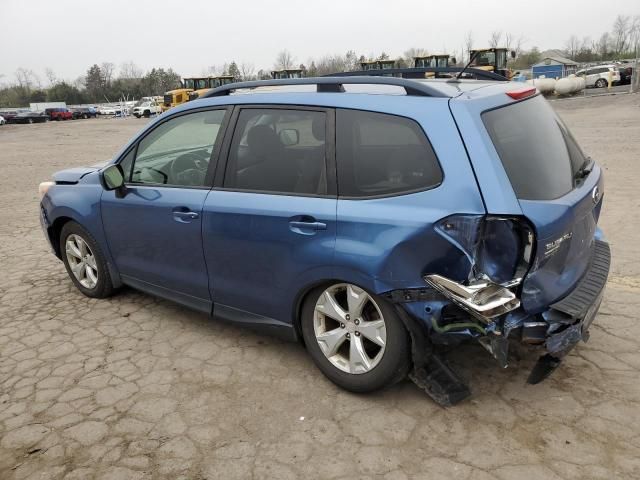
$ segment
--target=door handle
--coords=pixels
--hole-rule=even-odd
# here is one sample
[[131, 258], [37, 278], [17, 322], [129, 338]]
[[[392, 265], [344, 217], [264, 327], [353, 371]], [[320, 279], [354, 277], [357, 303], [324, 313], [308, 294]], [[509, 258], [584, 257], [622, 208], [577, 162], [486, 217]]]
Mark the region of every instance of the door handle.
[[187, 210], [174, 209], [172, 213], [174, 220], [183, 223], [187, 223], [198, 218], [199, 218], [199, 213]]
[[326, 230], [328, 226], [324, 223], [320, 222], [291, 221], [289, 224], [291, 228], [294, 228], [310, 230]]
[[173, 212], [174, 216], [182, 218], [195, 219], [199, 218], [199, 213], [188, 211], [190, 212]]

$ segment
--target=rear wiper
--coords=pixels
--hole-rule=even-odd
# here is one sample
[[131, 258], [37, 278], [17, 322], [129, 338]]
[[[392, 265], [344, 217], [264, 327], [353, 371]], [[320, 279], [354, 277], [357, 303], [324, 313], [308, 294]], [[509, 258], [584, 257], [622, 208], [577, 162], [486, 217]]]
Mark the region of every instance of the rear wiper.
[[587, 157], [581, 166], [574, 175], [574, 179], [581, 179], [588, 176], [594, 168], [595, 164], [594, 160], [590, 157]]

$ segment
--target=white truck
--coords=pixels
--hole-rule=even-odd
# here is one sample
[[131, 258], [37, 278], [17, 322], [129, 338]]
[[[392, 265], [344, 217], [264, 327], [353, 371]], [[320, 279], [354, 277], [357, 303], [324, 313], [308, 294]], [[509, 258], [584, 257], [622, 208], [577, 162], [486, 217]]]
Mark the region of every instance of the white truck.
[[138, 118], [143, 117], [148, 117], [152, 115], [159, 114], [161, 113], [161, 108], [159, 103], [157, 103], [155, 99], [151, 98], [144, 98], [137, 102], [134, 106], [132, 110], [132, 114]]

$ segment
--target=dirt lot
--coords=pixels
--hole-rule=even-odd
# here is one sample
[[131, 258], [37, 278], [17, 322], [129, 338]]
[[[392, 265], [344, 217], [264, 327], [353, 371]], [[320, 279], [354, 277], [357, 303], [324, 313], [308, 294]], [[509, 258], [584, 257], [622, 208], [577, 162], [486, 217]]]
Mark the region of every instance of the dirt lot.
[[205, 316], [127, 289], [108, 301], [87, 300], [72, 286], [62, 265], [49, 252], [38, 223], [37, 184], [61, 168], [90, 164], [106, 159], [144, 124], [145, 120], [97, 120], [0, 127], [0, 478], [102, 479], [365, 478], [404, 479], [587, 479], [640, 478], [640, 295], [640, 196], [639, 192], [640, 95], [553, 101], [586, 150], [606, 167], [605, 205], [601, 222], [612, 244], [614, 262], [605, 301], [591, 331], [591, 341], [578, 347], [551, 379], [535, 387], [524, 384], [534, 359], [515, 359], [511, 368], [502, 371], [480, 347], [470, 346], [456, 356], [457, 369], [471, 382], [474, 398], [454, 408], [441, 409], [409, 382], [374, 395], [360, 396], [343, 392], [324, 379], [299, 345], [284, 343], [212, 321]]

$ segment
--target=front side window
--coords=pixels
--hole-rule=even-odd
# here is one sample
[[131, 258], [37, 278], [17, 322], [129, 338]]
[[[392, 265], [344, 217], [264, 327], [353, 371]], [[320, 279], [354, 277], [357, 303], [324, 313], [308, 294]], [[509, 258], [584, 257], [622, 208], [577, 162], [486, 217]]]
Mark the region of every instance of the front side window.
[[338, 109], [336, 113], [336, 159], [338, 170], [338, 192], [341, 197], [361, 197], [400, 194], [420, 190], [425, 190], [439, 185], [442, 180], [442, 172], [435, 154], [422, 129], [414, 121], [398, 116], [363, 111]]
[[326, 160], [326, 112], [317, 111], [275, 109], [244, 109], [240, 113], [231, 146], [223, 187], [245, 190], [305, 195], [322, 195], [327, 193]]
[[149, 184], [159, 184], [177, 186], [204, 186], [206, 173], [227, 110], [213, 110], [188, 114], [173, 118], [161, 124], [139, 142], [135, 159], [128, 175], [126, 171], [128, 156], [122, 162], [126, 180], [132, 183]]

